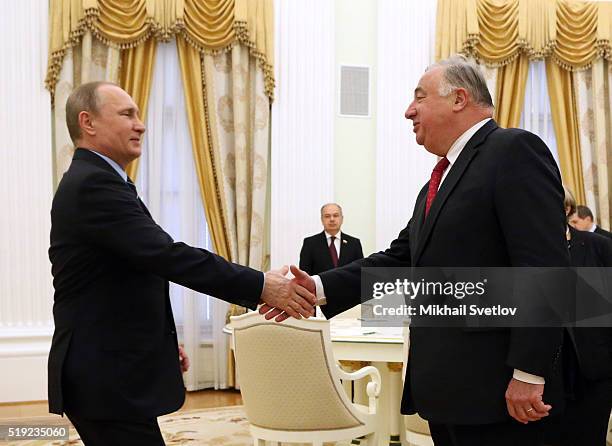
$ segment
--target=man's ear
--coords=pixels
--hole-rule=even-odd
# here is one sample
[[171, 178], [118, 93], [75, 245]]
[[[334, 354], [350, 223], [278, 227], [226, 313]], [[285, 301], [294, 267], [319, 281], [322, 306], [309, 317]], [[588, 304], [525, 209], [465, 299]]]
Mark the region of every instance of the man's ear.
[[93, 122], [93, 116], [90, 112], [86, 111], [81, 111], [78, 117], [79, 125], [83, 132], [91, 136], [94, 136], [96, 132]]
[[457, 88], [455, 91], [455, 97], [453, 105], [453, 110], [455, 111], [459, 111], [466, 107], [468, 103], [468, 95], [467, 91], [463, 88]]

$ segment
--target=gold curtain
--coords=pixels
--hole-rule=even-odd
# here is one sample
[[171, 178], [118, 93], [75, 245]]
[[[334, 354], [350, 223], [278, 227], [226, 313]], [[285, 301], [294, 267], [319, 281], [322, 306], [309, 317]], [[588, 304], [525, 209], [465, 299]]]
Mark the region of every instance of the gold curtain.
[[612, 63], [604, 60], [597, 60], [590, 69], [574, 73], [574, 88], [577, 94], [578, 110], [582, 160], [586, 198], [586, 205], [593, 211], [597, 224], [608, 229], [612, 220], [612, 90]]
[[[229, 247], [229, 258], [233, 261], [256, 269], [265, 270], [268, 253], [266, 242], [268, 224], [266, 220], [269, 147], [269, 101], [265, 93], [265, 76], [254, 58], [250, 57], [248, 48], [236, 44], [231, 52], [202, 56], [202, 71], [205, 81], [203, 86], [206, 117], [206, 125], [216, 176], [216, 188], [225, 225], [224, 230]], [[227, 316], [242, 314], [246, 309], [232, 305]], [[232, 363], [230, 359], [229, 364], [229, 382], [233, 382]]]
[[528, 73], [529, 61], [526, 56], [521, 55], [508, 64], [498, 69], [495, 99], [496, 108], [495, 111], [495, 119], [500, 126], [505, 128], [518, 127], [519, 125], [524, 102], [525, 92]]
[[125, 49], [138, 46], [150, 38], [166, 41], [175, 36], [181, 36], [192, 46], [204, 53], [211, 54], [227, 51], [238, 41], [247, 47], [251, 56], [255, 57], [264, 73], [266, 94], [272, 101], [274, 88], [273, 67], [273, 29], [272, 0], [51, 0], [50, 17], [49, 59], [45, 84], [53, 96], [66, 51], [77, 44], [87, 29], [98, 39], [110, 46]]
[[[270, 102], [273, 97], [274, 82], [273, 73], [273, 27], [272, 0], [50, 0], [50, 44], [46, 84], [53, 98], [66, 52], [79, 43], [83, 35], [88, 32], [110, 47], [122, 49], [121, 60], [120, 83], [138, 104], [144, 120], [148, 100], [155, 54], [156, 40], [166, 40], [176, 36], [185, 88], [190, 127], [198, 176], [215, 249], [218, 254], [232, 260], [222, 202], [220, 197], [218, 176], [222, 175], [213, 152], [206, 106], [205, 90], [203, 86], [201, 58], [204, 54], [213, 55], [231, 51], [234, 45], [242, 44], [257, 62], [264, 75], [265, 92]], [[134, 162], [127, 170], [131, 177], [135, 176], [137, 166]]]
[[593, 114], [594, 118], [594, 141], [597, 164], [597, 178], [598, 198], [595, 208], [597, 212], [599, 224], [609, 229], [612, 222], [611, 182], [610, 173], [612, 169], [612, 62], [606, 61], [600, 61], [592, 67], [594, 106]]
[[208, 130], [206, 105], [204, 95], [200, 53], [192, 46], [188, 45], [184, 38], [177, 36], [177, 46], [185, 94], [188, 120], [191, 136], [197, 175], [199, 180], [201, 192], [205, 206], [205, 212], [215, 250], [222, 257], [232, 261], [231, 252], [224, 223], [222, 205], [218, 192], [217, 177], [217, 171], [215, 167], [210, 138], [210, 130]]
[[[119, 84], [128, 94], [130, 94], [140, 109], [140, 119], [145, 123], [149, 96], [151, 88], [157, 41], [150, 39], [137, 46], [123, 51], [121, 55], [121, 68]], [[126, 172], [131, 179], [135, 180], [137, 171], [138, 158], [128, 165]]]
[[439, 0], [437, 16], [436, 60], [442, 59], [456, 53], [471, 55], [491, 66], [503, 66], [516, 58], [519, 52], [525, 54], [531, 59], [552, 57], [559, 65], [568, 70], [586, 69], [598, 57], [612, 59], [612, 4], [601, 2], [550, 0]]
[[553, 124], [555, 129], [559, 159], [563, 181], [573, 192], [578, 203], [586, 203], [580, 148], [579, 132], [577, 115], [576, 96], [573, 88], [572, 73], [562, 68], [552, 61], [546, 60], [546, 72]]
[[580, 124], [577, 113], [576, 94], [573, 84], [573, 72], [590, 68], [592, 64], [601, 59], [612, 60], [612, 4], [582, 1], [548, 0], [438, 0], [437, 20], [436, 59], [446, 58], [455, 53], [461, 53], [472, 57], [484, 65], [498, 68], [495, 96], [496, 112], [495, 118], [504, 128], [519, 125], [524, 96], [529, 60], [545, 58], [547, 69], [547, 79], [563, 180], [574, 192], [581, 203], [585, 203], [585, 187], [581, 157]]

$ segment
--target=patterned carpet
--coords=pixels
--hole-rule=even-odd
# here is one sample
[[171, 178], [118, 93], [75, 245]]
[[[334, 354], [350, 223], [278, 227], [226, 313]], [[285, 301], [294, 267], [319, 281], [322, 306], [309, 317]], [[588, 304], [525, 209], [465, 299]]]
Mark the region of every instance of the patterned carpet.
[[[192, 446], [251, 446], [253, 441], [249, 431], [249, 424], [244, 413], [242, 406], [230, 406], [217, 408], [186, 411], [164, 416], [159, 418], [159, 423], [167, 446], [187, 445]], [[40, 440], [4, 442], [0, 442], [9, 446], [83, 446], [75, 430], [71, 426], [68, 441], [50, 441]], [[608, 446], [612, 446], [612, 431], [608, 437]], [[348, 443], [339, 443], [335, 446], [348, 446]], [[47, 422], [41, 416], [41, 424]], [[609, 428], [612, 428], [612, 417]]]
[[[226, 407], [180, 412], [164, 416], [159, 418], [159, 424], [167, 446], [185, 445], [196, 446], [244, 446], [253, 444], [249, 431], [249, 424], [244, 414], [242, 406], [232, 406]], [[68, 441], [60, 441], [38, 440], [8, 442], [9, 446], [83, 446], [75, 430], [71, 426]]]
[[[251, 446], [253, 441], [249, 431], [249, 424], [244, 413], [242, 406], [231, 406], [218, 408], [186, 411], [164, 416], [159, 418], [159, 424], [167, 446], [187, 445], [192, 446]], [[71, 426], [68, 441], [53, 441], [37, 440], [2, 443], [11, 446], [83, 446], [75, 430]]]

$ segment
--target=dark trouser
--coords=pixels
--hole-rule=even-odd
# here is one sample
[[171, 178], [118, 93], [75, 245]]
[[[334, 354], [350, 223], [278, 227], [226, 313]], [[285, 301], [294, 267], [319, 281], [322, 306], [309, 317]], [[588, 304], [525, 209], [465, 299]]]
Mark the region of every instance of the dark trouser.
[[431, 433], [435, 446], [540, 446], [542, 427], [541, 423], [537, 422], [525, 424], [520, 423], [514, 420], [510, 420], [507, 422], [482, 425], [449, 425], [445, 424], [429, 423]]
[[67, 416], [74, 426], [79, 434], [85, 446], [165, 446], [156, 418], [139, 421], [127, 421], [91, 420], [83, 419], [71, 413], [66, 413]]
[[567, 399], [565, 412], [559, 416], [547, 418], [544, 424], [545, 440], [544, 444], [552, 446], [605, 446], [608, 422], [612, 405], [612, 380], [589, 381], [579, 376], [576, 392], [573, 398]]

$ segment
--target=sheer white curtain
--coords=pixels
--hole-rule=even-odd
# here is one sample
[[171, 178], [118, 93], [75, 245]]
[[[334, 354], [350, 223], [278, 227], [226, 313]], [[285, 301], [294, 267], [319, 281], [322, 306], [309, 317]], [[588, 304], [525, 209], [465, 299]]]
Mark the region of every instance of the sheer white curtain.
[[[212, 251], [213, 249], [202, 204], [193, 158], [192, 146], [187, 121], [184, 97], [176, 44], [172, 42], [158, 44], [151, 92], [148, 107], [143, 152], [140, 162], [137, 183], [139, 193], [156, 221], [176, 240]], [[227, 338], [222, 332], [228, 307], [227, 303], [171, 283], [170, 295], [180, 343], [183, 343], [192, 363], [191, 369], [185, 376], [185, 384], [189, 391], [208, 387], [223, 388], [227, 386], [226, 378]]]
[[275, 16], [275, 77], [277, 85], [271, 119], [271, 157], [270, 161], [271, 203], [271, 227], [270, 231], [271, 265], [275, 267], [285, 264], [297, 263], [303, 237], [321, 230], [316, 213], [322, 203], [334, 201], [334, 115], [335, 97], [334, 90], [335, 74], [334, 67], [335, 39], [335, 2], [327, 0], [314, 0], [309, 2], [276, 0], [274, 4]]
[[0, 373], [0, 403], [22, 401], [42, 400], [47, 398], [47, 360], [53, 328], [52, 310], [53, 292], [51, 269], [48, 256], [50, 221], [49, 212], [53, 195], [50, 96], [44, 85], [48, 50], [49, 2], [26, 0], [17, 2], [0, 2], [0, 117], [0, 134], [2, 138], [0, 149]]
[[376, 170], [376, 250], [386, 249], [411, 217], [417, 193], [427, 181], [436, 162], [436, 157], [417, 144], [412, 129], [411, 121], [405, 120], [404, 113], [413, 98], [414, 89], [425, 70], [434, 60], [435, 27], [437, 2], [432, 0], [417, 2], [401, 0], [387, 0], [378, 2], [378, 52], [376, 122], [377, 127]]
[[520, 122], [519, 127], [528, 130], [537, 135], [544, 141], [549, 148], [559, 167], [559, 162], [558, 153], [551, 112], [547, 84], [545, 65], [545, 61], [530, 61], [528, 76], [525, 94], [525, 100]]

